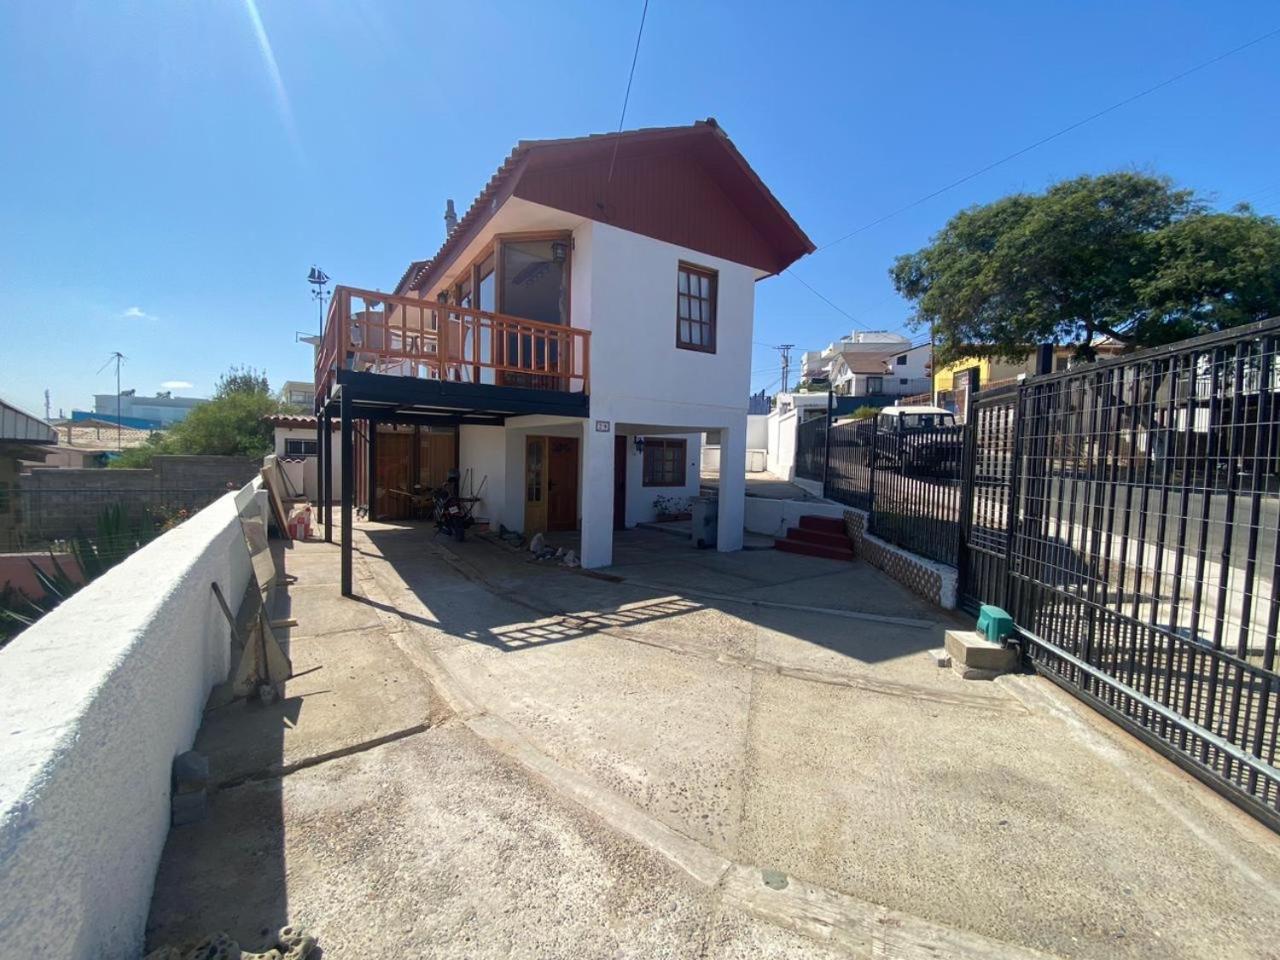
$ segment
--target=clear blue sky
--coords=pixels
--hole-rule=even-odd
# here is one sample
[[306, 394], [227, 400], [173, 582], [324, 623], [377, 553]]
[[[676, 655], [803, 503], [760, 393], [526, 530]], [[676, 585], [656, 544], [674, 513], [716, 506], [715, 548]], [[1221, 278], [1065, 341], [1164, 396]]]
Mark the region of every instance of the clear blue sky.
[[[249, 0], [131, 0], [127, 2], [13, 0], [0, 6], [0, 126], [5, 132], [0, 190], [0, 391], [38, 413], [48, 387], [56, 415], [113, 388], [112, 374], [98, 371], [112, 349], [126, 353], [124, 384], [149, 393], [176, 382], [180, 394], [204, 396], [231, 363], [265, 367], [273, 384], [310, 377], [310, 351], [293, 336], [317, 326], [304, 275], [314, 261], [339, 282], [389, 289], [409, 261], [435, 252], [446, 196], [465, 208], [517, 139], [604, 132], [616, 127], [641, 2], [428, 4], [419, 0], [257, 0], [261, 35]], [[1273, 2], [1172, 2], [721, 4], [651, 0], [626, 126], [668, 125], [714, 115], [818, 245], [1131, 94], [1280, 25], [1280, 8]], [[796, 265], [795, 271], [870, 328], [901, 329], [909, 308], [893, 294], [886, 272], [895, 255], [919, 248], [957, 208], [1086, 172], [1129, 169], [1163, 172], [1225, 205], [1252, 198], [1263, 211], [1280, 212], [1280, 36], [1217, 64]], [[755, 340], [818, 348], [854, 326], [788, 276], [760, 283]], [[758, 344], [752, 370], [756, 389], [776, 381], [776, 353]]]

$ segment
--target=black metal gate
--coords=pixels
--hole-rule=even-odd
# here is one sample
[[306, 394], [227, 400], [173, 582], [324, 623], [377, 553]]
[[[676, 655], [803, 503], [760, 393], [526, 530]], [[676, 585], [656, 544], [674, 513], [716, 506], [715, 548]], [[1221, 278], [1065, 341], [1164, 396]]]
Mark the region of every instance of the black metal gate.
[[967, 493], [960, 564], [962, 599], [971, 608], [982, 602], [999, 603], [1013, 614], [1034, 667], [1111, 717], [1271, 825], [1280, 830], [1280, 772], [1275, 765], [1280, 717], [1280, 676], [1276, 672], [1276, 639], [1280, 610], [1280, 330], [1280, 319], [1043, 377], [975, 398], [966, 451]]

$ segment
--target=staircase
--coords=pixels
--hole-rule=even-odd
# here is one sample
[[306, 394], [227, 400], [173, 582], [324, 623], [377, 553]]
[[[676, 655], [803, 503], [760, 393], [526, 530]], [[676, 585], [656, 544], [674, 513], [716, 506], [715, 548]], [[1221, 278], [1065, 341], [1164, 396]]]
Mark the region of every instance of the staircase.
[[798, 554], [850, 561], [855, 559], [843, 519], [808, 515], [799, 518], [799, 525], [789, 528], [785, 538], [775, 539], [775, 549]]

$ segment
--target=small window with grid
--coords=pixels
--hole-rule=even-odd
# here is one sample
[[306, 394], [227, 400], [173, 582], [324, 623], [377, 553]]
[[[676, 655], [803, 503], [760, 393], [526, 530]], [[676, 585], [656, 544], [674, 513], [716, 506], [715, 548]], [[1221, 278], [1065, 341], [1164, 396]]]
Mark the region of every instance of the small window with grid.
[[683, 439], [648, 438], [644, 441], [643, 460], [643, 486], [672, 487], [684, 486], [686, 482], [686, 460], [687, 441]]
[[312, 457], [317, 455], [317, 441], [313, 440], [302, 439], [286, 438], [284, 446], [284, 453], [286, 457]]
[[716, 273], [681, 263], [678, 269], [677, 324], [677, 344], [678, 348], [715, 353], [716, 331], [716, 304], [717, 278]]

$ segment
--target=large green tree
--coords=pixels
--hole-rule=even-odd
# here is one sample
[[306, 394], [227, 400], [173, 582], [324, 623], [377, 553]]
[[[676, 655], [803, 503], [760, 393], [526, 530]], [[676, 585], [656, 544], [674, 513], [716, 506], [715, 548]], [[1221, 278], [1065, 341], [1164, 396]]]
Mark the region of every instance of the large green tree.
[[264, 418], [281, 410], [281, 400], [270, 391], [265, 373], [246, 367], [234, 367], [220, 378], [211, 400], [194, 408], [187, 417], [164, 433], [154, 434], [146, 445], [126, 451], [111, 464], [120, 467], [146, 467], [156, 454], [263, 456], [272, 449], [272, 427]]
[[1042, 342], [1076, 346], [1078, 354], [1088, 359], [1098, 338], [1109, 337], [1131, 347], [1158, 345], [1280, 314], [1280, 221], [1242, 206], [1226, 213], [1214, 212], [1190, 191], [1174, 189], [1169, 179], [1132, 173], [1115, 173], [1060, 182], [1037, 195], [1019, 194], [957, 213], [924, 249], [898, 258], [889, 273], [899, 293], [916, 304], [915, 322], [932, 330], [937, 364], [947, 364], [969, 356], [994, 356], [1017, 361]]

